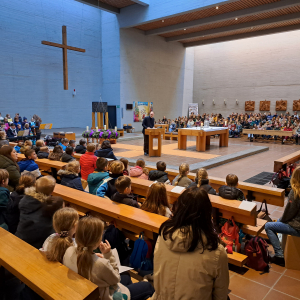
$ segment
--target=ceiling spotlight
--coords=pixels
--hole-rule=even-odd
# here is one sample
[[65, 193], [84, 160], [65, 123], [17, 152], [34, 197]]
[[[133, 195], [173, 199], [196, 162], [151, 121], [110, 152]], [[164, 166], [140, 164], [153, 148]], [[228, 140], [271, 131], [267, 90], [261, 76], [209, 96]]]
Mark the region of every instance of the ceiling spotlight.
[[164, 22], [164, 20], [161, 21]]
[[235, 20], [238, 20], [238, 18], [235, 18]]
[[218, 7], [217, 5], [216, 9], [220, 8]]

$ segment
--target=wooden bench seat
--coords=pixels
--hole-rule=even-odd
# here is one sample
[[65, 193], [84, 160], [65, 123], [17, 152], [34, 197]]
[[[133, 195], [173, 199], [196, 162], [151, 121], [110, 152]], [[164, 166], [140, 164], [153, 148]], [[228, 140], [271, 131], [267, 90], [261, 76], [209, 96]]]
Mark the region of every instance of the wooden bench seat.
[[166, 132], [164, 135], [164, 139], [167, 140], [178, 140], [178, 133], [176, 132]]
[[[253, 184], [244, 182], [240, 182], [238, 187], [242, 190], [248, 200], [249, 199], [261, 202], [266, 199], [267, 204], [271, 204], [277, 206], [284, 207], [284, 201], [285, 193], [284, 189], [280, 189], [272, 187]], [[210, 185], [218, 192], [219, 187], [226, 184], [225, 179], [216, 177], [209, 176]], [[175, 177], [179, 174], [178, 170], [167, 169], [168, 177], [171, 183]], [[189, 173], [188, 176], [191, 180], [195, 181], [196, 173]], [[152, 166], [146, 166], [147, 169], [152, 170], [156, 170], [156, 168]]]
[[44, 299], [66, 300], [70, 299], [75, 300], [85, 299], [90, 300], [99, 299], [99, 291], [98, 286], [74, 272], [60, 263], [48, 261], [45, 256], [41, 252], [12, 234], [0, 227], [0, 266], [2, 266], [10, 272], [20, 280]]
[[278, 172], [285, 164], [295, 163], [296, 161], [300, 160], [300, 151], [297, 151], [293, 153], [278, 159], [274, 161], [274, 172]]
[[[157, 236], [162, 223], [168, 219], [166, 217], [151, 213], [126, 205], [114, 202], [111, 199], [103, 198], [57, 184], [53, 193], [53, 195], [62, 197], [66, 203], [66, 205], [70, 205], [77, 210], [85, 214], [88, 213], [92, 215], [100, 217], [103, 220], [109, 222], [114, 221], [117, 227], [122, 230], [125, 236], [135, 240], [142, 230], [146, 237], [152, 240], [155, 240]], [[228, 255], [228, 259], [229, 263], [239, 266], [241, 266], [245, 263], [247, 256], [237, 253], [233, 253], [232, 255]]]

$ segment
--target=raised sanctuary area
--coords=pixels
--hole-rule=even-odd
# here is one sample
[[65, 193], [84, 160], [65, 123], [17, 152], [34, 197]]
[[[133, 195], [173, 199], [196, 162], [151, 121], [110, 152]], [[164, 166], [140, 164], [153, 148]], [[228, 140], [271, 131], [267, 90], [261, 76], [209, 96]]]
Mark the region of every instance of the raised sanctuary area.
[[0, 0], [0, 283], [0, 300], [65, 300], [69, 299], [134, 300], [300, 300], [300, 0], [16, 0]]

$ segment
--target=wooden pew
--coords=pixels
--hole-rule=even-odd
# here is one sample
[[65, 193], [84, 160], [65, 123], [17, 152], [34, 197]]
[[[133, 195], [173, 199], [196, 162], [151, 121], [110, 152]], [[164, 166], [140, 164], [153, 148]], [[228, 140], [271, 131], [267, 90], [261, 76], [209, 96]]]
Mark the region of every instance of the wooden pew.
[[285, 164], [295, 163], [296, 161], [300, 160], [300, 151], [297, 151], [293, 153], [278, 159], [274, 161], [274, 172], [278, 172]]
[[280, 136], [280, 137], [284, 136], [288, 136], [290, 137], [294, 135], [294, 131], [290, 131], [276, 130], [266, 130], [248, 129], [243, 129], [242, 133], [245, 134], [265, 135], [276, 136]]
[[41, 252], [12, 234], [0, 227], [0, 266], [2, 266], [10, 272], [30, 288], [44, 299], [67, 300], [67, 299], [78, 300], [85, 299], [90, 300], [99, 299], [99, 291], [98, 286], [69, 269], [60, 263], [48, 261], [45, 256]]
[[[251, 199], [260, 202], [266, 200], [268, 204], [271, 204], [277, 206], [284, 207], [284, 197], [285, 193], [284, 189], [280, 189], [272, 187], [253, 184], [244, 182], [240, 182], [238, 187], [242, 190], [248, 200]], [[225, 179], [216, 177], [209, 176], [209, 181], [211, 186], [218, 191], [219, 187], [226, 184]], [[177, 170], [167, 169], [168, 177], [171, 182], [179, 173]], [[188, 176], [191, 180], [195, 181], [196, 173], [189, 173]], [[150, 170], [156, 170], [156, 168], [152, 166], [145, 166]]]
[[[57, 184], [53, 193], [53, 195], [62, 197], [68, 206], [69, 204], [83, 214], [89, 213], [89, 214], [100, 217], [103, 220], [109, 222], [114, 221], [119, 229], [120, 229], [124, 232], [125, 236], [134, 239], [142, 230], [146, 237], [154, 241], [159, 233], [159, 229], [162, 223], [168, 219], [166, 217], [151, 213], [126, 205], [114, 202], [109, 199], [96, 196]], [[232, 254], [228, 254], [228, 259], [229, 263], [239, 266], [243, 266], [247, 260], [247, 256], [235, 252]]]

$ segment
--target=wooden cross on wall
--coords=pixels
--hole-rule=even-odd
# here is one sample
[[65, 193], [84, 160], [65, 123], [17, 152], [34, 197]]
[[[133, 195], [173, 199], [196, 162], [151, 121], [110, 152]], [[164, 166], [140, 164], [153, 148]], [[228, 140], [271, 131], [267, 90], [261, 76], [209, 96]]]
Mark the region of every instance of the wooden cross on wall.
[[78, 48], [70, 46], [67, 45], [67, 37], [66, 26], [62, 26], [62, 44], [55, 43], [47, 41], [43, 41], [41, 42], [42, 44], [56, 47], [64, 49], [63, 50], [63, 70], [64, 86], [64, 90], [68, 90], [68, 73], [67, 54], [67, 50], [79, 51], [80, 52], [85, 52], [85, 49]]

